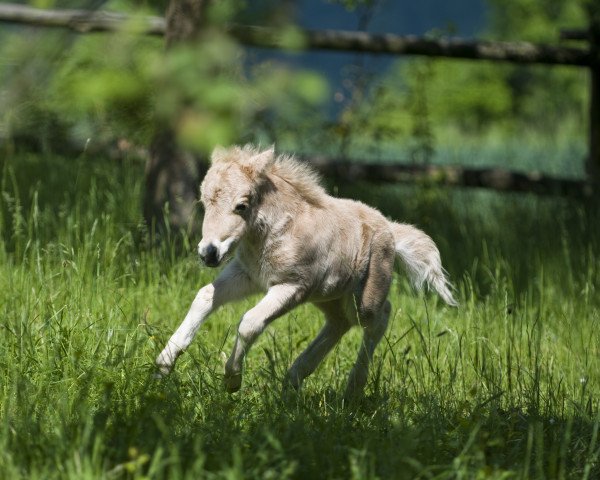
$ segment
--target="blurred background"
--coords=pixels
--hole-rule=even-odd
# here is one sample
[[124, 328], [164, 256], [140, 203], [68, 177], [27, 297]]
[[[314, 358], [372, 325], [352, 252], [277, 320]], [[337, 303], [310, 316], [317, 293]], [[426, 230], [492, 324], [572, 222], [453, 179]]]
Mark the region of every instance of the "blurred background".
[[[568, 175], [582, 174], [579, 158], [585, 155], [587, 71], [570, 67], [520, 66], [498, 63], [316, 51], [302, 52], [294, 47], [294, 28], [364, 30], [369, 32], [530, 41], [557, 44], [561, 27], [587, 27], [586, 1], [488, 0], [402, 2], [389, 0], [324, 0], [243, 2], [228, 0], [204, 15], [210, 22], [204, 33], [211, 41], [185, 48], [182, 41], [166, 56], [164, 39], [139, 35], [104, 33], [81, 35], [63, 30], [40, 29], [2, 23], [0, 137], [5, 150], [29, 148], [47, 152], [74, 153], [104, 151], [111, 147], [149, 147], [159, 121], [171, 124], [180, 145], [203, 154], [215, 144], [248, 141], [277, 144], [280, 150], [337, 155], [342, 157], [417, 162], [450, 162], [464, 164], [496, 164], [525, 169], [532, 168]], [[231, 22], [279, 27], [289, 38], [290, 52], [242, 47], [220, 28]], [[138, 15], [164, 15], [167, 1], [62, 1], [40, 0], [28, 3], [36, 7], [99, 9]]]
[[[50, 209], [66, 211], [85, 199], [91, 182], [120, 207], [116, 224], [144, 235], [166, 231], [196, 235], [199, 215], [196, 205], [197, 190], [211, 149], [218, 144], [255, 142], [309, 158], [317, 156], [349, 162], [427, 166], [499, 167], [518, 172], [539, 172], [567, 179], [584, 179], [587, 150], [589, 87], [589, 70], [567, 66], [523, 65], [497, 62], [304, 50], [300, 28], [359, 30], [374, 33], [413, 34], [435, 39], [453, 36], [493, 40], [526, 41], [558, 45], [562, 27], [587, 28], [590, 3], [583, 0], [486, 0], [409, 2], [386, 0], [225, 1], [221, 2], [163, 1], [66, 1], [38, 0], [21, 4], [40, 8], [119, 12], [132, 17], [123, 31], [81, 34], [65, 29], [0, 23], [0, 151], [6, 184], [20, 185], [14, 199], [3, 202], [5, 242], [13, 243], [15, 201], [29, 209], [35, 190], [37, 201]], [[530, 256], [555, 257], [563, 241], [547, 232], [561, 219], [564, 232], [570, 232], [596, 210], [570, 198], [444, 188], [425, 181], [406, 185], [365, 183], [360, 177], [351, 180], [325, 179], [332, 194], [359, 198], [378, 205], [388, 216], [413, 222], [432, 233], [444, 253], [462, 244], [462, 255], [447, 255], [449, 267], [458, 277], [468, 270], [474, 277], [482, 256], [515, 257], [510, 274], [525, 280], [531, 272]], [[277, 29], [283, 49], [247, 47], [226, 32], [232, 23], [268, 26]], [[169, 18], [166, 37], [136, 34], [136, 18], [165, 15]], [[590, 230], [585, 226], [571, 243], [585, 242]], [[534, 237], [531, 252], [521, 246]], [[196, 4], [197, 10], [177, 11]]]

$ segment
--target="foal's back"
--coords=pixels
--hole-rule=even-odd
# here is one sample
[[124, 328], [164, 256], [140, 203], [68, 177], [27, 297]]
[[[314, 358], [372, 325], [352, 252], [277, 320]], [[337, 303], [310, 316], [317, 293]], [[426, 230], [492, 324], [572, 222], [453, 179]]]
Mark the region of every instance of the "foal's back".
[[[381, 249], [384, 244], [389, 251], [393, 252], [394, 241], [388, 220], [377, 210], [357, 201], [337, 198], [326, 195], [321, 205], [309, 205], [293, 219], [293, 227], [289, 230], [288, 248], [292, 254], [287, 256], [293, 271], [302, 270], [312, 292], [310, 300], [339, 297], [350, 292], [354, 292], [367, 275], [373, 247]], [[388, 268], [385, 264], [380, 268]]]

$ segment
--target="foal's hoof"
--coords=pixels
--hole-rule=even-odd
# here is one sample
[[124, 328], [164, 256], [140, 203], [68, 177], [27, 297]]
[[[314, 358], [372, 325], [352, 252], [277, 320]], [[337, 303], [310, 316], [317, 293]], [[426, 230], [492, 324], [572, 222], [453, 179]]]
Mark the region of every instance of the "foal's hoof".
[[289, 402], [293, 404], [298, 401], [301, 397], [301, 386], [295, 385], [290, 382], [284, 381], [281, 392], [281, 400], [285, 403]]
[[343, 396], [345, 406], [351, 406], [359, 404], [363, 400], [364, 396], [364, 390], [362, 387], [358, 387], [354, 385], [348, 385]]
[[229, 393], [234, 393], [240, 390], [242, 382], [242, 377], [241, 373], [237, 373], [239, 374], [225, 375], [223, 382], [225, 390]]
[[290, 393], [297, 394], [300, 392], [302, 386], [301, 382], [294, 378], [287, 375], [283, 381], [282, 390], [282, 395], [286, 395]]
[[156, 363], [156, 371], [153, 376], [154, 378], [158, 380], [162, 379], [166, 377], [171, 373], [173, 366], [162, 363]]
[[174, 367], [177, 356], [170, 353], [164, 349], [158, 356], [155, 361], [156, 371], [154, 375], [154, 379], [160, 379], [164, 378], [170, 374]]

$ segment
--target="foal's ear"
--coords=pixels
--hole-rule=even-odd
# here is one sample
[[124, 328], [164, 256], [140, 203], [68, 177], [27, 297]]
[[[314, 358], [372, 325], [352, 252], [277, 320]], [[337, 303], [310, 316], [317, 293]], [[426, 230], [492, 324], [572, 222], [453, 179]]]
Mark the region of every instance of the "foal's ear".
[[211, 156], [210, 161], [211, 159], [211, 164], [213, 164], [217, 163], [222, 160], [226, 157], [228, 153], [228, 149], [219, 145], [217, 145], [213, 150]]
[[259, 153], [252, 158], [252, 161], [255, 172], [259, 174], [263, 173], [267, 167], [271, 165], [275, 161], [275, 157], [274, 144], [269, 148]]

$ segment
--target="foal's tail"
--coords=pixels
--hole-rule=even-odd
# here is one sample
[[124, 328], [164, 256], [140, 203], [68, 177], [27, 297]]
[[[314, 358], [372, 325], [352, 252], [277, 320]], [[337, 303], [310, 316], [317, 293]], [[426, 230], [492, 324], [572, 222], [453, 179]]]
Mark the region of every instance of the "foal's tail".
[[458, 306], [458, 302], [454, 298], [451, 291], [452, 287], [442, 266], [439, 250], [431, 238], [419, 229], [407, 224], [390, 222], [391, 227], [394, 237], [396, 254], [406, 268], [412, 282], [417, 289], [421, 289], [425, 283], [436, 291], [448, 305]]

